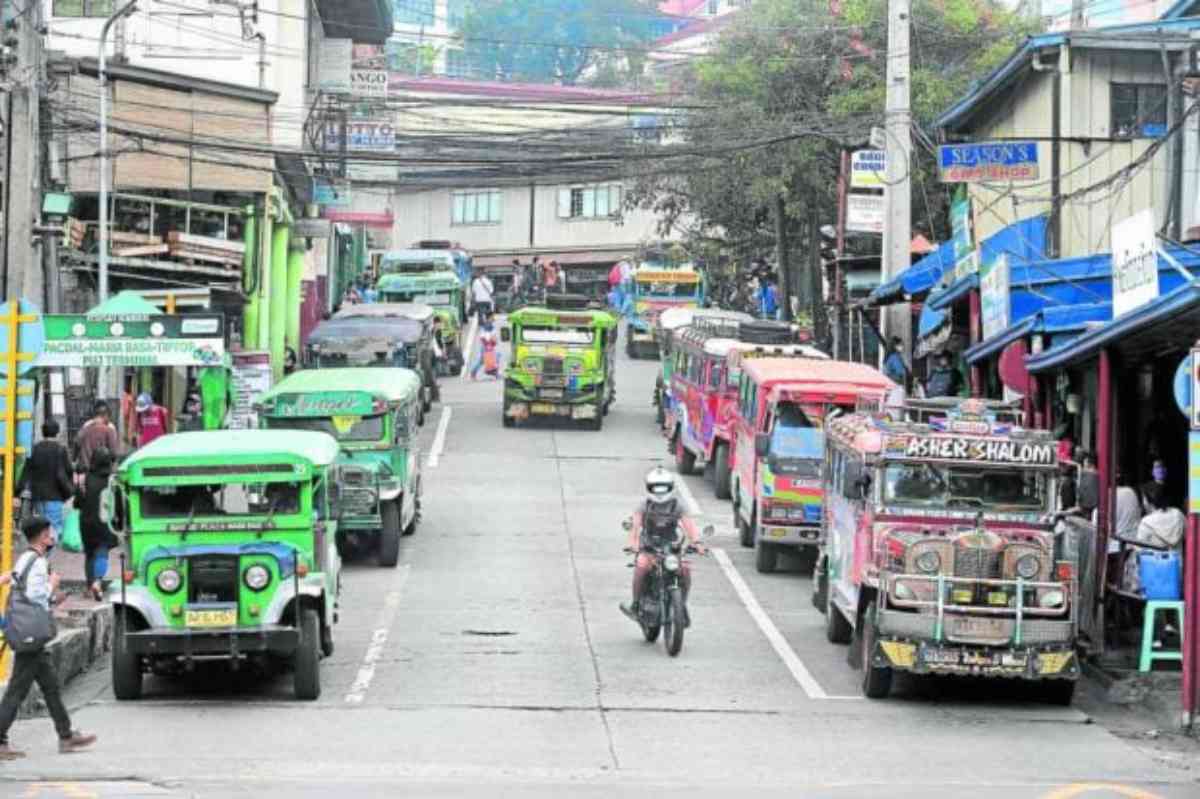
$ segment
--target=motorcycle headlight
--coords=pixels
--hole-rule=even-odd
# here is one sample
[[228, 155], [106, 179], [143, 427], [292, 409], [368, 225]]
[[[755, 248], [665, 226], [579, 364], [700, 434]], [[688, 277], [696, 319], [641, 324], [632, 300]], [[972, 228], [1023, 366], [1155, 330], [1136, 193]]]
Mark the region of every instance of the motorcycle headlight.
[[1016, 563], [1015, 569], [1018, 577], [1028, 580], [1036, 577], [1040, 570], [1041, 566], [1040, 558], [1036, 555], [1032, 554], [1028, 554], [1019, 558]]
[[937, 551], [931, 550], [924, 551], [916, 558], [915, 563], [918, 570], [925, 574], [933, 574], [939, 572], [941, 565], [941, 560], [940, 555]]
[[157, 574], [156, 583], [160, 591], [167, 594], [172, 594], [179, 590], [182, 583], [182, 579], [178, 570], [171, 568], [167, 568]]
[[1060, 590], [1050, 590], [1041, 594], [1038, 598], [1038, 602], [1039, 606], [1046, 609], [1060, 607], [1064, 604], [1065, 600], [1064, 592]]
[[270, 581], [270, 573], [265, 566], [255, 564], [249, 567], [245, 570], [243, 578], [246, 586], [253, 591], [261, 591], [267, 586]]
[[680, 561], [679, 557], [673, 554], [668, 554], [664, 559], [664, 567], [667, 571], [676, 572], [680, 567]]

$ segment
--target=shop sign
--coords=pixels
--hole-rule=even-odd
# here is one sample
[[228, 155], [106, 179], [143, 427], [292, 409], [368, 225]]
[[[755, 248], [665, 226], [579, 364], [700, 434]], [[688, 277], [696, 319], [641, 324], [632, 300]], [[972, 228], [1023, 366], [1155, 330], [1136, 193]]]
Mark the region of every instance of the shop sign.
[[333, 94], [347, 94], [351, 92], [351, 68], [353, 60], [353, 42], [349, 39], [322, 39], [319, 50], [318, 87], [321, 92]]
[[882, 150], [860, 150], [851, 154], [851, 177], [850, 184], [851, 188], [884, 188], [886, 173], [886, 153]]
[[1111, 232], [1112, 256], [1113, 304], [1114, 318], [1130, 312], [1158, 297], [1157, 241], [1152, 210], [1145, 209], [1113, 226]]
[[[345, 123], [345, 136], [346, 150], [356, 152], [393, 152], [395, 148], [395, 129], [390, 121], [380, 120], [352, 120]], [[340, 124], [330, 123], [324, 127], [324, 148], [328, 151], [337, 151], [341, 149], [343, 138]]]
[[1200, 432], [1192, 431], [1189, 435], [1189, 453], [1188, 472], [1189, 476], [1188, 485], [1188, 512], [1192, 514], [1200, 514]]
[[313, 177], [313, 203], [330, 208], [351, 208], [351, 184], [350, 180], [344, 180]]
[[330, 220], [317, 218], [298, 218], [293, 221], [291, 235], [293, 239], [321, 239], [330, 238], [332, 234], [332, 224]]
[[846, 218], [846, 229], [849, 231], [882, 234], [885, 211], [885, 203], [884, 196], [880, 194], [851, 193], [847, 195]]
[[1009, 289], [1010, 285], [1008, 254], [1001, 254], [984, 265], [980, 272], [980, 283], [983, 338], [989, 339], [1001, 333], [1009, 327], [1010, 307]]
[[963, 196], [952, 203], [950, 211], [954, 257], [954, 268], [951, 278], [951, 283], [976, 271], [976, 262], [972, 231], [972, 223], [971, 202], [969, 197]]
[[1054, 442], [1037, 442], [989, 438], [946, 436], [889, 436], [885, 441], [884, 456], [915, 459], [962, 462], [976, 462], [1009, 465], [1042, 466], [1054, 466], [1056, 462], [1056, 451]]
[[945, 145], [939, 146], [939, 168], [942, 182], [956, 183], [1036, 180], [1039, 175], [1038, 146], [1036, 141], [1008, 141]]
[[1200, 431], [1200, 393], [1200, 350], [1194, 350], [1185, 358], [1185, 362], [1189, 364], [1191, 377], [1190, 390], [1189, 416], [1192, 429]]
[[46, 341], [44, 350], [35, 363], [40, 367], [90, 367], [113, 366], [133, 367], [210, 366], [219, 365], [225, 356], [224, 317], [219, 314], [198, 314], [194, 315], [118, 315], [111, 316], [46, 315]]
[[257, 351], [232, 352], [232, 367], [231, 384], [233, 392], [233, 400], [229, 413], [229, 428], [234, 429], [254, 429], [258, 427], [258, 421], [254, 406], [255, 399], [270, 390], [273, 384], [273, 376], [269, 353]]
[[370, 415], [375, 411], [373, 396], [363, 392], [340, 392], [318, 392], [303, 394], [284, 394], [276, 398], [274, 406], [269, 413], [277, 417], [318, 417], [351, 416], [360, 417]]

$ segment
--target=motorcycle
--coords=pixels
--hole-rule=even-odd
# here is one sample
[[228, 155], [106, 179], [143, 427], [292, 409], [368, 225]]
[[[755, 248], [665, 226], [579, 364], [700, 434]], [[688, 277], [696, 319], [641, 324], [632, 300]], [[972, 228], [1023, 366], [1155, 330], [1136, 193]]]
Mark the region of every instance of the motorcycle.
[[[681, 576], [684, 556], [699, 553], [681, 530], [677, 530], [676, 537], [670, 541], [648, 537], [643, 530], [640, 543], [640, 551], [654, 555], [654, 565], [647, 577], [640, 597], [637, 621], [647, 642], [654, 643], [662, 633], [667, 654], [672, 657], [677, 656], [681, 650], [685, 628], [690, 625]], [[706, 526], [702, 533], [703, 537], [712, 536], [714, 527]], [[632, 522], [628, 519], [622, 524], [626, 532], [632, 528]], [[630, 566], [636, 567], [636, 560]]]

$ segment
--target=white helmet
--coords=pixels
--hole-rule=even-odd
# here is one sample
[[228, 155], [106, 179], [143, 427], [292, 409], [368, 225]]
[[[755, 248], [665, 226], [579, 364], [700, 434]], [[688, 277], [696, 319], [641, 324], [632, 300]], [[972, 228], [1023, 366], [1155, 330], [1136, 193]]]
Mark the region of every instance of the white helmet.
[[666, 504], [674, 500], [676, 496], [675, 475], [660, 466], [658, 466], [648, 472], [645, 477], [645, 485], [648, 502], [657, 505]]

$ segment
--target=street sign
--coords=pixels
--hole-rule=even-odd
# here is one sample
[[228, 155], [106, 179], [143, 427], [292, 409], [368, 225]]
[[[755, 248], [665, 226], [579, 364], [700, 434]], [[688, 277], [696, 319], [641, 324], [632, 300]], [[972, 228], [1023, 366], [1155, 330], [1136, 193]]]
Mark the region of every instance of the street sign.
[[950, 283], [976, 271], [976, 262], [972, 231], [971, 200], [965, 196], [952, 203], [950, 213], [954, 259], [954, 265]]
[[846, 216], [846, 229], [849, 231], [882, 234], [883, 230], [883, 225], [885, 213], [885, 203], [884, 196], [880, 194], [850, 193], [847, 195]]
[[1159, 295], [1157, 242], [1153, 212], [1147, 208], [1114, 225], [1111, 231], [1112, 259], [1112, 301], [1114, 318], [1134, 310], [1155, 299]]
[[331, 238], [332, 224], [329, 219], [311, 218], [299, 218], [294, 220], [290, 236], [297, 239], [326, 238]]
[[140, 367], [171, 366], [212, 366], [221, 364], [225, 355], [224, 318], [223, 314], [187, 314], [183, 315], [128, 315], [116, 316], [50, 315], [46, 317], [46, 333], [44, 346], [36, 361], [38, 367], [90, 367], [113, 366]]
[[349, 208], [351, 204], [351, 182], [346, 180], [313, 177], [313, 202], [329, 208]]
[[[35, 367], [35, 358], [43, 351], [46, 339], [44, 321], [39, 309], [31, 303], [22, 299], [19, 304], [21, 317], [34, 317], [28, 321], [21, 321], [18, 325], [18, 342], [17, 350], [21, 353], [29, 355], [29, 359], [17, 359], [17, 374], [23, 376]], [[0, 325], [0, 353], [7, 352], [10, 348], [8, 326]], [[0, 320], [9, 317], [11, 303], [0, 304]], [[0, 358], [0, 375], [8, 375], [8, 362]]]
[[1001, 254], [984, 265], [980, 270], [979, 278], [980, 286], [983, 335], [986, 340], [999, 334], [1008, 328], [1010, 315], [1009, 282], [1009, 264], [1007, 254]]
[[851, 188], [881, 188], [885, 187], [886, 169], [886, 153], [882, 150], [861, 150], [853, 153], [851, 157]]
[[1188, 353], [1181, 360], [1174, 375], [1173, 386], [1174, 399], [1181, 413], [1191, 421], [1192, 415], [1192, 403], [1193, 389], [1192, 382], [1193, 378], [1191, 366], [1193, 357], [1192, 353]]
[[988, 142], [939, 146], [939, 162], [941, 181], [946, 182], [978, 182], [1035, 180], [1039, 175], [1038, 146], [1036, 141], [1015, 141], [1011, 142]]

